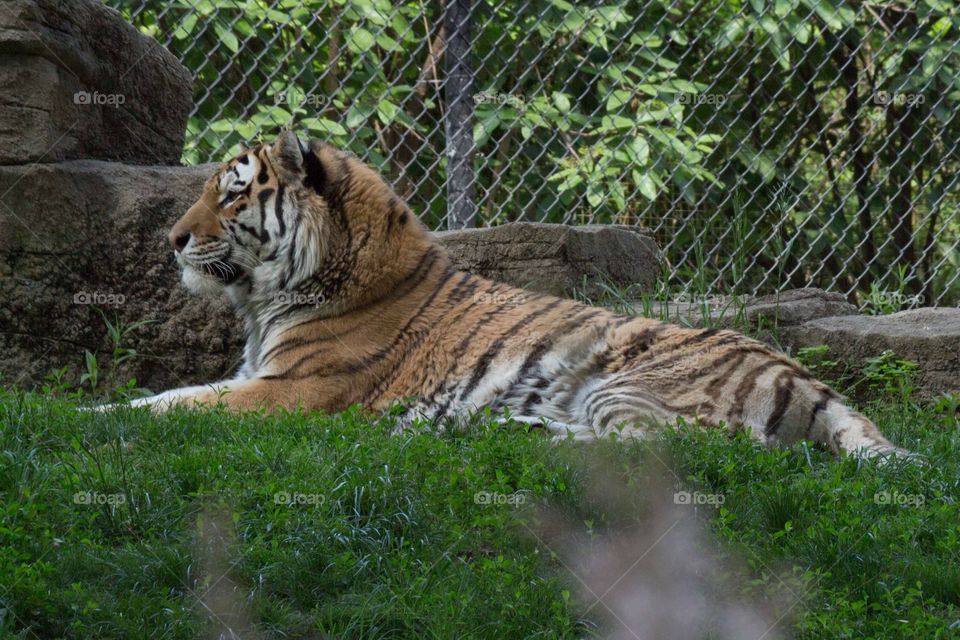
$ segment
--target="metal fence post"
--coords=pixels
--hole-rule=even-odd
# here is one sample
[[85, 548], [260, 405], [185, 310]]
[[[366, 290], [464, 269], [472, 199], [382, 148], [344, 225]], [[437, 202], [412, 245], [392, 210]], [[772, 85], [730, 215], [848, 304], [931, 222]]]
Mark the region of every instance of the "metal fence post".
[[445, 14], [447, 40], [444, 57], [446, 79], [444, 91], [446, 106], [444, 125], [446, 137], [447, 173], [446, 183], [447, 197], [447, 227], [451, 229], [473, 227], [476, 214], [476, 205], [474, 201], [473, 142], [472, 126], [473, 116], [472, 90], [473, 72], [471, 65], [471, 20], [472, 0], [447, 0]]

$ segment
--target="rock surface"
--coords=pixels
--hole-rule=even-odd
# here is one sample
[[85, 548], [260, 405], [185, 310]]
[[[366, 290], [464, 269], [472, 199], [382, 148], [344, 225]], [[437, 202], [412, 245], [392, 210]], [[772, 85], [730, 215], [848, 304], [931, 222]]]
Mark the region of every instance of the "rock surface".
[[57, 164], [0, 168], [0, 227], [0, 300], [0, 383], [28, 387], [56, 367], [79, 367], [85, 350], [101, 354], [101, 368], [112, 348], [99, 307], [111, 322], [152, 321], [124, 338], [124, 346], [136, 348], [144, 356], [131, 361], [118, 376], [125, 382], [131, 375], [152, 390], [210, 380], [232, 371], [238, 361], [242, 335], [225, 301], [192, 297], [178, 286], [178, 274], [166, 244], [166, 230], [195, 200], [213, 167], [140, 167], [95, 161], [76, 161]]
[[99, 0], [4, 0], [0, 14], [0, 137], [0, 164], [20, 164], [82, 158], [116, 160], [139, 164], [178, 164], [182, 150], [186, 120], [192, 105], [191, 76], [178, 60], [158, 43], [140, 32]]
[[590, 225], [577, 227], [549, 224], [519, 222], [488, 228], [438, 232], [437, 236], [460, 268], [497, 280], [538, 291], [560, 295], [568, 293], [575, 288], [585, 289], [585, 294], [593, 300], [604, 294], [600, 282], [616, 286], [636, 285], [640, 291], [653, 289], [660, 267], [660, 257], [655, 241], [636, 228], [613, 225]]
[[[668, 317], [674, 321], [683, 321], [693, 326], [703, 326], [707, 324], [704, 319], [705, 314], [709, 319], [709, 325], [740, 329], [749, 328], [757, 329], [797, 325], [813, 319], [831, 316], [856, 315], [859, 310], [841, 294], [814, 288], [801, 288], [763, 296], [706, 296], [701, 300], [693, 296], [681, 301], [676, 300], [664, 304], [664, 310], [669, 313]], [[652, 308], [654, 316], [659, 316], [660, 303], [655, 301]], [[643, 305], [636, 304], [638, 311], [643, 311]]]
[[[165, 237], [170, 226], [198, 198], [205, 180], [215, 169], [214, 164], [196, 167], [144, 167], [97, 161], [71, 161], [30, 167], [0, 167], [0, 300], [0, 383], [29, 387], [54, 369], [69, 365], [74, 371], [81, 365], [84, 350], [107, 355], [112, 348], [99, 307], [111, 322], [151, 321], [125, 337], [124, 346], [136, 348], [144, 357], [129, 361], [117, 375], [124, 383], [129, 377], [154, 390], [218, 379], [235, 370], [242, 355], [241, 329], [224, 299], [204, 299], [189, 295], [182, 287]], [[525, 284], [525, 274], [537, 274], [526, 254], [532, 245], [541, 253], [535, 264], [555, 277], [544, 289], [553, 290], [576, 283], [582, 273], [603, 274], [603, 269], [630, 260], [633, 252], [642, 252], [631, 270], [618, 265], [610, 277], [653, 281], [655, 253], [651, 240], [633, 232], [611, 228], [559, 229], [545, 225], [521, 226], [439, 235], [460, 268], [474, 268], [480, 275], [511, 279], [514, 284]], [[466, 262], [458, 251], [466, 234], [477, 247], [491, 234], [503, 262], [491, 261]], [[512, 256], [519, 263], [515, 269], [505, 261]], [[649, 272], [640, 270], [642, 264], [651, 264]]]
[[829, 345], [827, 357], [859, 367], [868, 358], [879, 355], [885, 350], [890, 350], [900, 358], [916, 362], [920, 367], [915, 382], [925, 393], [960, 392], [960, 308], [921, 308], [883, 316], [848, 315], [821, 318], [781, 329], [782, 341], [795, 350], [804, 347]]

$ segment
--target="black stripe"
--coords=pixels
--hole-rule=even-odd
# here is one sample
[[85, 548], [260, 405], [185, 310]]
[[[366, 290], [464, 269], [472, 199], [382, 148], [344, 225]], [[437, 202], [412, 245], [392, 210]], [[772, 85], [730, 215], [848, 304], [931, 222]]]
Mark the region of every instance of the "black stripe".
[[[522, 381], [532, 368], [539, 363], [560, 338], [565, 337], [574, 329], [604, 312], [599, 309], [588, 307], [578, 310], [571, 316], [557, 329], [540, 338], [532, 349], [523, 363], [518, 373], [517, 380]], [[586, 316], [582, 317], [585, 312]]]
[[743, 362], [748, 354], [744, 351], [735, 351], [725, 354], [711, 363], [711, 368], [715, 368], [730, 363], [728, 367], [722, 371], [709, 381], [704, 391], [710, 398], [716, 400], [718, 394], [722, 389], [724, 385], [730, 378], [732, 374]]
[[[494, 316], [503, 311], [495, 306], [479, 316], [469, 329], [462, 331], [463, 337], [448, 359], [449, 365], [443, 376], [438, 378], [438, 384], [424, 395], [432, 398], [445, 392], [453, 373], [461, 364], [461, 360], [478, 330], [483, 326]], [[489, 285], [485, 292], [488, 297], [509, 285], [475, 278], [471, 293], [475, 292], [478, 285], [482, 284]], [[455, 318], [449, 322], [449, 326], [457, 326], [466, 314], [475, 308], [479, 296], [474, 296], [474, 303], [468, 306]], [[443, 418], [452, 401], [452, 396], [438, 410], [436, 417]]]
[[[683, 347], [691, 344], [688, 339], [678, 344], [666, 345], [663, 351], [655, 354], [637, 364], [637, 369], [656, 369], [671, 366], [684, 359], [702, 356], [702, 352], [697, 350], [689, 351], [682, 351]], [[730, 334], [721, 338], [709, 346], [714, 349], [719, 347], [742, 343], [745, 337], [738, 334]], [[769, 355], [770, 350], [762, 346], [759, 350]]]
[[529, 414], [532, 410], [534, 404], [539, 404], [542, 399], [540, 393], [536, 392], [530, 392], [526, 397], [523, 403], [521, 410], [521, 414], [525, 415]]
[[283, 208], [284, 188], [282, 185], [278, 185], [275, 203], [275, 214], [279, 227], [279, 237], [285, 236], [286, 228], [283, 216]]
[[288, 249], [286, 262], [287, 266], [283, 277], [281, 281], [281, 288], [287, 288], [297, 266], [297, 258], [301, 255], [298, 249], [297, 243], [301, 219], [301, 215], [298, 213], [294, 221], [292, 237]]
[[820, 398], [815, 404], [812, 409], [810, 419], [807, 426], [804, 437], [805, 439], [809, 439], [812, 430], [818, 414], [826, 409], [830, 399], [829, 394], [822, 392]]
[[262, 242], [266, 243], [270, 238], [269, 234], [266, 229], [266, 201], [274, 194], [275, 190], [272, 188], [267, 188], [258, 193], [258, 199], [261, 210], [260, 231], [260, 238]]
[[[361, 363], [354, 364], [341, 369], [342, 373], [354, 374], [361, 370], [369, 368], [372, 363], [382, 360], [392, 353], [408, 334], [415, 323], [426, 309], [430, 307], [436, 297], [456, 272], [448, 265], [429, 296], [420, 306], [400, 331], [389, 346], [379, 351], [370, 359]], [[419, 344], [419, 339], [415, 339], [414, 343], [407, 350]]]
[[780, 428], [792, 397], [792, 392], [795, 385], [795, 381], [790, 371], [785, 371], [778, 376], [775, 380], [776, 389], [774, 409], [768, 419], [765, 431], [766, 436], [774, 435]]
[[259, 238], [260, 236], [256, 229], [244, 223], [237, 221], [235, 221], [236, 226], [242, 230], [255, 238]]
[[630, 345], [624, 353], [624, 363], [628, 364], [633, 360], [641, 353], [648, 351], [655, 341], [657, 336], [665, 329], [664, 325], [645, 328], [642, 332], [633, 336]]
[[268, 166], [266, 161], [262, 157], [260, 160], [260, 169], [258, 173], [257, 180], [258, 184], [262, 184], [266, 183], [269, 179]]
[[537, 318], [549, 312], [562, 303], [563, 299], [556, 299], [545, 306], [524, 316], [496, 340], [481, 357], [476, 364], [473, 375], [459, 395], [460, 400], [467, 397], [484, 377], [489, 366], [502, 349], [506, 342], [524, 327]]
[[303, 155], [305, 174], [304, 185], [319, 194], [323, 195], [324, 191], [327, 187], [327, 175], [322, 162], [319, 158], [313, 151], [310, 145], [307, 145], [307, 152]]
[[744, 376], [734, 393], [733, 397], [734, 403], [730, 412], [731, 423], [736, 415], [742, 417], [744, 403], [747, 397], [756, 385], [759, 378], [767, 369], [780, 365], [784, 365], [784, 363], [776, 360], [768, 360], [750, 370]]
[[396, 196], [391, 195], [388, 202], [388, 206], [387, 223], [386, 232], [389, 234], [392, 228], [392, 227], [396, 213], [397, 204], [398, 200]]

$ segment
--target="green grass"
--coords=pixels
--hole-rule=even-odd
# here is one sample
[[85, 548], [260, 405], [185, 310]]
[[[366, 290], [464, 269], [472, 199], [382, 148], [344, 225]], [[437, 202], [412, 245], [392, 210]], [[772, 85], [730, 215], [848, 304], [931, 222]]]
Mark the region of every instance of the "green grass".
[[[0, 394], [0, 638], [197, 638], [216, 633], [221, 620], [247, 629], [241, 637], [306, 638], [508, 638], [629, 637], [568, 571], [579, 552], [553, 543], [546, 523], [555, 522], [593, 544], [617, 532], [664, 531], [647, 507], [657, 485], [644, 479], [669, 464], [672, 488], [723, 496], [722, 507], [679, 507], [712, 532], [724, 561], [735, 559], [723, 586], [708, 596], [770, 607], [770, 622], [782, 617], [771, 637], [824, 638], [960, 638], [960, 479], [960, 439], [955, 406], [899, 403], [869, 409], [883, 431], [899, 443], [927, 456], [928, 465], [885, 465], [842, 460], [803, 446], [784, 451], [758, 449], [748, 439], [688, 428], [664, 432], [654, 443], [550, 444], [540, 434], [478, 417], [463, 429], [391, 435], [389, 422], [372, 422], [356, 410], [329, 417], [179, 411], [160, 417], [126, 407], [107, 414], [81, 413], [68, 401], [8, 390]], [[525, 504], [477, 504], [480, 491]], [[598, 500], [596, 489], [627, 498]], [[292, 504], [277, 493], [295, 495], [305, 504]], [[644, 577], [628, 574], [619, 588]], [[634, 560], [626, 556], [618, 563], [625, 571]], [[116, 504], [83, 504], [85, 497]]]

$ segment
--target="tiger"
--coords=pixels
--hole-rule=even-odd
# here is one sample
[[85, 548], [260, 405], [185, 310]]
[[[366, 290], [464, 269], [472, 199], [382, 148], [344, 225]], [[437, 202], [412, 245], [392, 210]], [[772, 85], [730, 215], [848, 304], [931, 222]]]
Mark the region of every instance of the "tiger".
[[243, 362], [235, 376], [220, 382], [174, 389], [131, 402], [162, 412], [177, 406], [224, 406], [231, 411], [267, 410], [337, 412], [356, 405], [373, 414], [395, 416], [401, 426], [467, 419], [481, 411], [552, 436], [582, 441], [609, 437], [648, 439], [663, 425], [687, 423], [749, 434], [750, 439], [775, 447], [811, 440], [838, 455], [909, 457], [913, 454], [889, 442], [869, 419], [846, 405], [843, 397], [789, 357], [737, 331], [715, 328], [686, 328], [507, 285], [455, 268], [449, 255], [380, 174], [351, 153], [321, 141], [305, 141], [286, 129], [271, 142], [245, 148], [207, 179], [200, 197], [173, 226], [168, 235], [186, 289], [200, 295], [227, 295], [245, 327]]

